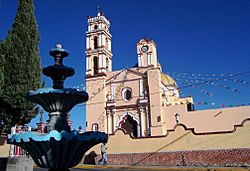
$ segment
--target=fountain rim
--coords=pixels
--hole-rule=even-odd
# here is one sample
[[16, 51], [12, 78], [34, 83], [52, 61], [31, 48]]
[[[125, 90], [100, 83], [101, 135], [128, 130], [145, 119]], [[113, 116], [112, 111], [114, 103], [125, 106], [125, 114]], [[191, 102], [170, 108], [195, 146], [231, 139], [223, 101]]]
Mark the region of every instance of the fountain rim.
[[86, 91], [82, 90], [82, 91], [72, 88], [67, 88], [57, 89], [50, 87], [46, 88], [41, 88], [34, 90], [29, 91], [27, 95], [30, 96], [32, 96], [40, 94], [46, 94], [50, 93], [54, 94], [52, 93], [59, 94], [66, 94], [64, 93], [68, 94], [71, 93], [75, 94], [79, 94], [79, 95], [81, 94], [85, 96], [88, 96], [88, 93]]
[[58, 47], [51, 49], [49, 52], [50, 56], [54, 58], [58, 55], [60, 54], [61, 56], [59, 57], [64, 58], [69, 56], [69, 52], [65, 49], [61, 48], [56, 48]]
[[89, 131], [82, 133], [78, 133], [78, 131], [74, 130], [70, 132], [63, 130], [60, 132], [56, 131], [58, 130], [53, 130], [46, 134], [44, 134], [40, 133], [40, 134], [32, 132], [24, 132], [17, 134], [12, 135], [12, 137], [8, 138], [7, 143], [9, 144], [25, 142], [35, 141], [39, 142], [50, 141], [51, 138], [56, 139], [54, 140], [59, 141], [64, 138], [65, 139], [68, 141], [69, 141], [75, 138], [75, 139], [83, 141], [88, 141], [94, 138], [97, 139], [103, 139], [107, 141], [108, 139], [108, 137], [106, 133], [105, 132], [101, 132]]

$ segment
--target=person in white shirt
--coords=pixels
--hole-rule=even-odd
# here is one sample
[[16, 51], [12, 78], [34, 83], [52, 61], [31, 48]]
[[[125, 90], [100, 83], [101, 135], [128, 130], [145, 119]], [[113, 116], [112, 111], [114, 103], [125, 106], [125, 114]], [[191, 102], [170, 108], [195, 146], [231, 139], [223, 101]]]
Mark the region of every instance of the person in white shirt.
[[98, 162], [99, 166], [101, 163], [102, 161], [103, 163], [103, 165], [107, 165], [107, 156], [106, 149], [107, 149], [105, 145], [107, 143], [102, 143], [101, 146], [101, 153], [102, 157]]

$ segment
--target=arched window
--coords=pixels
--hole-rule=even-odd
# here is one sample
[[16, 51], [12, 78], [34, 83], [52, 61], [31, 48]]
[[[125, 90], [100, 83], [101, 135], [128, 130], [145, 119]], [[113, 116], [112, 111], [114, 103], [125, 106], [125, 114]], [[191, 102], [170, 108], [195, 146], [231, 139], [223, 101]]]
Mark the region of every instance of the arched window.
[[94, 30], [97, 30], [98, 29], [98, 25], [95, 25], [94, 28]]
[[97, 49], [98, 47], [98, 37], [96, 37], [98, 36], [94, 37], [94, 49]]
[[107, 71], [109, 67], [109, 60], [110, 59], [106, 58], [106, 67]]
[[94, 71], [94, 75], [98, 74], [98, 59], [95, 55], [93, 62], [94, 63], [93, 67]]
[[132, 96], [132, 92], [130, 90], [126, 90], [125, 94], [125, 98], [126, 100], [130, 100]]
[[132, 99], [132, 89], [127, 87], [123, 89], [122, 92], [122, 97], [124, 101], [128, 101]]

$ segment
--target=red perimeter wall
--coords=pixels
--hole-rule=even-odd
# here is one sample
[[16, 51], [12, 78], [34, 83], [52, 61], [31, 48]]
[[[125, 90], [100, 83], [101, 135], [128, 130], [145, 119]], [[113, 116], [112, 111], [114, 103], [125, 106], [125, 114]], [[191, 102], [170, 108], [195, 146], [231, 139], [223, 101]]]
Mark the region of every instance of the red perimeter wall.
[[[123, 165], [154, 166], [250, 166], [250, 148], [239, 148], [237, 149], [230, 149], [208, 150], [185, 151], [167, 152], [145, 153], [116, 154], [108, 154], [108, 165]], [[101, 156], [97, 155], [95, 158], [95, 162], [97, 163]]]

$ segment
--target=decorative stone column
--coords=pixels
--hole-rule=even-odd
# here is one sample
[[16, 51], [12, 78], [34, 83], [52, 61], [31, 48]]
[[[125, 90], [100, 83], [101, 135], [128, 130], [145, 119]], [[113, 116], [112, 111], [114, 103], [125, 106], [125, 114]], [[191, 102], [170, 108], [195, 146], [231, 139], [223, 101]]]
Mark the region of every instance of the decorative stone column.
[[137, 137], [140, 137], [141, 133], [140, 128], [140, 124], [138, 124], [137, 127]]
[[151, 135], [150, 130], [150, 115], [148, 106], [145, 107], [146, 120], [146, 124], [147, 134], [150, 136]]
[[145, 113], [143, 107], [140, 107], [139, 109], [140, 117], [141, 132], [140, 130], [141, 133], [141, 136], [145, 136], [146, 125], [144, 124], [146, 123], [145, 120], [146, 122]]
[[115, 84], [111, 84], [111, 100], [115, 100], [115, 90], [116, 92], [115, 88]]
[[116, 129], [115, 124], [116, 124], [115, 113], [116, 104], [115, 101], [115, 84], [111, 84], [111, 93], [108, 93], [106, 97], [107, 97], [106, 107], [107, 115], [107, 133], [110, 134], [114, 133], [115, 129]]
[[144, 90], [143, 83], [143, 79], [140, 79], [139, 82], [139, 90], [141, 100], [143, 97], [144, 99]]
[[112, 121], [113, 125], [113, 129], [112, 133], [114, 133], [116, 129], [116, 121], [117, 123], [115, 113], [115, 109], [112, 109], [111, 111], [112, 117], [113, 121], [112, 119], [113, 123]]
[[108, 123], [107, 128], [107, 132], [108, 134], [112, 134], [112, 126], [113, 128], [112, 123], [112, 117], [111, 112], [109, 109], [107, 112], [107, 125]]

